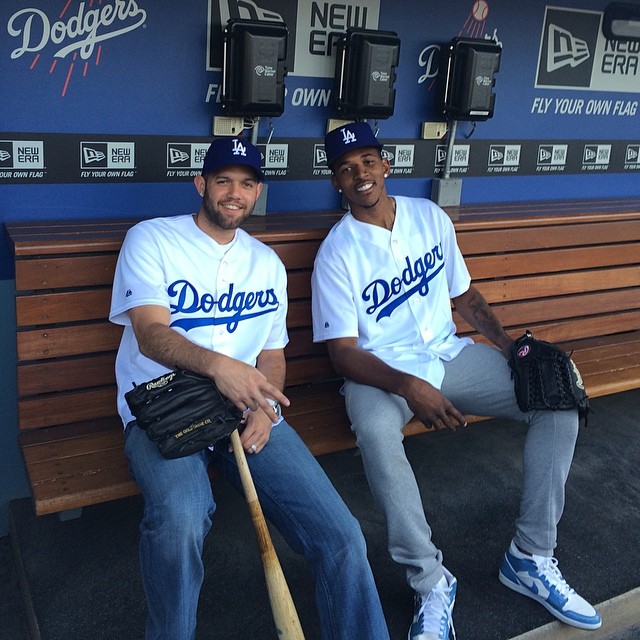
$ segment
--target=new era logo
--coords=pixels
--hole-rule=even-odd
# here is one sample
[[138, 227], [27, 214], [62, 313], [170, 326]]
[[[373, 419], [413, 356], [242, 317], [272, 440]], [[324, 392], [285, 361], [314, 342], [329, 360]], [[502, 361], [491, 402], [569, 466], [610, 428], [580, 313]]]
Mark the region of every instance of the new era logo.
[[628, 145], [626, 150], [625, 159], [626, 162], [632, 164], [640, 164], [640, 145]]
[[552, 72], [567, 65], [573, 68], [586, 61], [590, 56], [589, 48], [586, 41], [572, 35], [569, 31], [554, 24], [549, 24], [547, 60], [547, 71]]
[[135, 168], [135, 143], [131, 142], [109, 141], [111, 142], [85, 141], [80, 141], [80, 159], [81, 169], [131, 169]]
[[91, 147], [84, 146], [82, 150], [83, 154], [84, 164], [88, 165], [89, 164], [99, 162], [105, 160], [106, 156], [103, 152]]
[[179, 149], [174, 147], [169, 147], [169, 155], [170, 163], [173, 164], [187, 161], [190, 157], [190, 154], [183, 151]]
[[538, 165], [564, 165], [566, 162], [568, 149], [568, 145], [540, 145], [538, 149], [538, 159], [537, 161]]
[[593, 69], [601, 63], [598, 46], [602, 12], [546, 6], [545, 15], [538, 58], [538, 67], [536, 75], [536, 87], [580, 87], [587, 88], [591, 86]]
[[611, 150], [611, 145], [585, 145], [583, 153], [583, 164], [607, 164], [610, 162]]

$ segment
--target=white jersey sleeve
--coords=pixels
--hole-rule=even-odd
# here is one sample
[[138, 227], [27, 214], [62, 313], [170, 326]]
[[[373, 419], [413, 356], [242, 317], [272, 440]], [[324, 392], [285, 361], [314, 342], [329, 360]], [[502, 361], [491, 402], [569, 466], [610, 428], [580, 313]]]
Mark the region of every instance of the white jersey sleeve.
[[[358, 312], [354, 297], [353, 283], [349, 276], [351, 266], [345, 261], [346, 256], [340, 249], [340, 245], [332, 242], [325, 242], [321, 246], [316, 256], [312, 278], [312, 302], [313, 336], [314, 341], [318, 342], [345, 337], [358, 337]], [[330, 235], [336, 231], [338, 227], [334, 227]]]
[[161, 258], [162, 250], [151, 225], [140, 223], [128, 230], [119, 255], [114, 280], [110, 319], [114, 324], [131, 325], [127, 310], [144, 305], [158, 305], [166, 308], [170, 307], [166, 284], [166, 279]]

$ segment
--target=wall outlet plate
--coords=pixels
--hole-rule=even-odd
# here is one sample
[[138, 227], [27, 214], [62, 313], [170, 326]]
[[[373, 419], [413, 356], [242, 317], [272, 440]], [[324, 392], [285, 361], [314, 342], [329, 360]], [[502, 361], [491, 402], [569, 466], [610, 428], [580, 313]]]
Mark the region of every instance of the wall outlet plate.
[[421, 139], [441, 139], [446, 135], [448, 127], [446, 122], [422, 122]]
[[327, 133], [342, 126], [353, 122], [353, 120], [332, 119], [328, 119], [327, 124], [326, 133]]
[[244, 126], [244, 117], [214, 116], [213, 121], [213, 126], [212, 131], [214, 136], [236, 136], [243, 132]]

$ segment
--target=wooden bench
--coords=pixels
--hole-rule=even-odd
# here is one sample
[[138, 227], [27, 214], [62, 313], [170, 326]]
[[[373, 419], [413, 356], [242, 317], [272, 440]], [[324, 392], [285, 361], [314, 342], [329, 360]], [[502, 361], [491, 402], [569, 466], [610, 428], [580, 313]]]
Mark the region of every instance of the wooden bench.
[[[122, 329], [107, 322], [114, 265], [125, 232], [136, 220], [81, 221], [12, 223], [6, 225], [15, 253], [16, 286], [18, 419], [19, 437], [33, 494], [36, 514], [67, 512], [91, 504], [137, 494], [139, 489], [129, 476], [122, 445], [122, 426], [116, 414], [114, 360]], [[640, 199], [501, 204], [450, 208], [460, 244], [475, 283], [514, 338], [528, 327], [537, 337], [561, 344], [572, 352], [592, 397], [640, 387]], [[315, 456], [355, 446], [336, 378], [324, 346], [311, 342], [310, 275], [317, 248], [341, 212], [307, 212], [251, 219], [246, 229], [278, 252], [288, 269], [290, 302], [287, 389], [292, 404], [286, 414]], [[414, 419], [405, 429], [405, 434], [423, 433], [424, 427]], [[460, 334], [473, 335], [472, 329], [456, 316]]]

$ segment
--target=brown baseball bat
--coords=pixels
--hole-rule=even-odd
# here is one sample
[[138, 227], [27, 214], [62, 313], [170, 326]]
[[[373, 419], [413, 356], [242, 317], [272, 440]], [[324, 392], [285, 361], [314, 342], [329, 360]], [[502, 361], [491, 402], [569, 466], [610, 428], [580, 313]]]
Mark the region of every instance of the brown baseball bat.
[[232, 444], [252, 522], [254, 527], [264, 571], [269, 598], [278, 636], [284, 640], [305, 640], [295, 606], [274, 547], [249, 469], [238, 431], [236, 429], [231, 436]]

